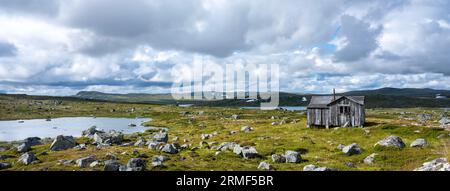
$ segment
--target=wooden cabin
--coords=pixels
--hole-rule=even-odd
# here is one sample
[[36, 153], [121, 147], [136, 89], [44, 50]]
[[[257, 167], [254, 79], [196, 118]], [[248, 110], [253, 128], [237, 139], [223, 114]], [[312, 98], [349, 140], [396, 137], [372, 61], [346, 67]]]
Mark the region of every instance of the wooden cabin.
[[365, 122], [365, 96], [338, 96], [334, 95], [332, 96], [313, 96], [307, 108], [307, 127], [316, 126], [325, 126], [327, 129], [331, 126], [340, 126], [363, 127]]

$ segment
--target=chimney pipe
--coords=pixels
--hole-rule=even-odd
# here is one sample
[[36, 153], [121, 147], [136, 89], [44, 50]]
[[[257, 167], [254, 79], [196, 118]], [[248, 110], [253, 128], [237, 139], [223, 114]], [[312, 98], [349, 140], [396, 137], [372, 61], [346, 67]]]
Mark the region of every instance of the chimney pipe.
[[336, 95], [334, 87], [333, 89], [333, 101], [337, 100], [336, 99]]

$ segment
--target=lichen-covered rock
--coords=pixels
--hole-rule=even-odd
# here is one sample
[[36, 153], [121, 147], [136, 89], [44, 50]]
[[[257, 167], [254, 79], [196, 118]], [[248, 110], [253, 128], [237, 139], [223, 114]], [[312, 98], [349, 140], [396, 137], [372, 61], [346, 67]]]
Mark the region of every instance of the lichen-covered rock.
[[298, 152], [294, 151], [286, 151], [284, 157], [285, 158], [287, 163], [297, 163], [301, 162], [302, 159], [300, 154]]
[[238, 143], [232, 142], [225, 142], [221, 143], [218, 147], [217, 150], [224, 151], [229, 150], [233, 150], [234, 148], [237, 144]]
[[278, 163], [284, 163], [286, 162], [286, 158], [282, 155], [274, 154], [271, 156], [273, 162]]
[[370, 164], [369, 165], [374, 163], [375, 159], [378, 154], [374, 153], [373, 153], [365, 158], [364, 158], [363, 162], [366, 164]]
[[126, 169], [126, 166], [122, 165], [119, 161], [115, 160], [108, 160], [103, 163], [105, 163], [104, 166], [104, 171], [121, 171], [121, 169]]
[[337, 171], [337, 169], [330, 168], [326, 167], [320, 167], [310, 164], [311, 165], [306, 165], [303, 169], [303, 171]]
[[158, 142], [162, 142], [166, 143], [168, 140], [169, 139], [168, 134], [167, 132], [158, 132], [160, 133], [156, 133], [153, 137], [154, 141]]
[[263, 170], [273, 170], [272, 166], [268, 163], [266, 162], [262, 162], [258, 165], [258, 169]]
[[17, 152], [21, 153], [28, 152], [30, 149], [31, 151], [31, 145], [25, 142], [23, 143], [17, 147]]
[[410, 144], [410, 147], [423, 147], [427, 146], [427, 141], [424, 139], [420, 139], [422, 138], [418, 139], [417, 139]]
[[422, 163], [424, 164], [420, 167], [413, 170], [415, 171], [450, 171], [450, 164], [447, 160], [446, 158], [439, 158], [428, 162]]
[[405, 147], [405, 144], [400, 137], [391, 135], [379, 141], [375, 144], [375, 146], [388, 147], [398, 148], [401, 149]]
[[87, 167], [90, 164], [95, 161], [95, 160], [94, 156], [89, 156], [87, 157], [81, 158], [76, 160], [76, 163], [78, 167], [83, 168]]
[[249, 133], [247, 132], [253, 131], [253, 128], [249, 126], [243, 126], [241, 129], [242, 132]]
[[167, 144], [160, 150], [163, 152], [171, 154], [175, 154], [179, 152], [178, 151], [174, 145], [172, 144]]
[[343, 147], [342, 152], [345, 153], [345, 154], [350, 156], [351, 155], [359, 154], [363, 151], [362, 150], [358, 145], [359, 144], [353, 143], [347, 146]]
[[50, 150], [54, 151], [58, 151], [65, 150], [72, 148], [76, 146], [76, 143], [73, 137], [71, 136], [66, 136], [60, 135], [56, 137], [50, 147]]
[[35, 161], [39, 160], [38, 159], [33, 153], [29, 152], [25, 153], [19, 157], [18, 162], [23, 164], [28, 165], [34, 162]]
[[132, 158], [128, 161], [127, 166], [127, 171], [144, 171], [146, 167], [146, 162], [144, 160], [137, 158]]
[[258, 154], [258, 153], [254, 147], [243, 147], [241, 151], [242, 155], [245, 159], [255, 158]]
[[87, 137], [92, 139], [96, 132], [97, 133], [106, 133], [104, 132], [96, 129], [98, 128], [95, 126], [90, 127], [89, 129], [82, 131], [82, 135], [83, 137]]

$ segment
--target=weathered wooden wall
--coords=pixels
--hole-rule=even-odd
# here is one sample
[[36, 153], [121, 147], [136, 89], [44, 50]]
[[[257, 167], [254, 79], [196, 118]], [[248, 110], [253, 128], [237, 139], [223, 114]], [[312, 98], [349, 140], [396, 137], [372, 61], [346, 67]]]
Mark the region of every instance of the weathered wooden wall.
[[[307, 108], [307, 126], [343, 126], [348, 122], [348, 126], [357, 127], [363, 127], [365, 120], [365, 110], [364, 105], [359, 104], [348, 99], [344, 97], [330, 105], [329, 108]], [[350, 107], [350, 112], [342, 114], [340, 112], [340, 107], [342, 106]]]

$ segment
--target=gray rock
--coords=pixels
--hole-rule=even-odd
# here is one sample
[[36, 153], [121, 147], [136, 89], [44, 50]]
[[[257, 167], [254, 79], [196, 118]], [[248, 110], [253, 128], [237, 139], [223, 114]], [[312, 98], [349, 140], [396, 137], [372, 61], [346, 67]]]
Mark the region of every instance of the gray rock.
[[163, 152], [171, 154], [175, 154], [179, 152], [178, 151], [174, 145], [172, 144], [167, 144], [160, 150]]
[[376, 146], [388, 147], [392, 147], [401, 149], [405, 147], [405, 145], [401, 138], [397, 136], [392, 136], [392, 135], [387, 137], [382, 140], [378, 141], [375, 145]]
[[427, 141], [425, 139], [419, 138], [421, 139], [417, 139], [410, 144], [410, 147], [423, 147], [427, 146]]
[[118, 160], [117, 156], [116, 155], [111, 153], [107, 153], [105, 156], [106, 159], [109, 160]]
[[29, 137], [25, 139], [24, 138], [23, 143], [24, 143], [28, 144], [31, 148], [31, 146], [41, 145], [42, 144], [41, 139], [42, 138], [37, 137]]
[[80, 144], [76, 146], [75, 145], [74, 149], [79, 150], [86, 150], [87, 149], [86, 144]]
[[306, 165], [303, 169], [303, 171], [337, 171], [337, 169], [330, 168], [326, 167], [318, 167], [314, 165], [310, 164], [311, 165]]
[[94, 134], [93, 138], [94, 142], [98, 143], [109, 144], [115, 144], [119, 145], [122, 144], [123, 138], [123, 134], [119, 132], [113, 131], [108, 132], [110, 133], [102, 133], [98, 132]]
[[211, 138], [213, 135], [209, 134], [201, 134], [201, 139], [204, 140]]
[[363, 151], [362, 150], [358, 145], [359, 144], [353, 143], [349, 145], [344, 147], [342, 150], [342, 152], [350, 156], [351, 155], [359, 154]]
[[128, 161], [127, 166], [127, 171], [144, 171], [146, 167], [146, 162], [144, 160], [137, 158], [132, 158]]
[[166, 132], [159, 132], [161, 133], [156, 133], [153, 137], [154, 141], [159, 142], [165, 142], [165, 144], [168, 140], [168, 133]]
[[441, 125], [449, 125], [450, 123], [450, 119], [446, 118], [448, 117], [444, 117], [440, 119], [439, 122]]
[[375, 159], [375, 157], [379, 154], [373, 153], [372, 154], [366, 157], [366, 159], [365, 157], [363, 161], [365, 164], [369, 164], [369, 165], [374, 163]]
[[148, 143], [148, 148], [152, 150], [158, 150], [160, 146], [166, 144], [163, 142], [156, 142], [152, 141]]
[[94, 156], [89, 156], [87, 157], [81, 158], [76, 160], [76, 162], [77, 166], [83, 168], [87, 167], [90, 163], [94, 162], [95, 160]]
[[286, 162], [286, 158], [282, 155], [274, 154], [271, 156], [273, 162], [278, 163], [284, 163]]
[[104, 132], [96, 129], [98, 128], [95, 126], [93, 126], [88, 129], [83, 131], [82, 134], [83, 137], [87, 137], [92, 139], [96, 133], [97, 133], [101, 134], [106, 132]]
[[104, 162], [104, 171], [121, 171], [119, 170], [127, 167], [123, 165], [119, 162], [120, 161], [115, 160], [108, 160]]
[[169, 160], [169, 158], [165, 156], [159, 155], [155, 156], [152, 159], [152, 166], [156, 167], [160, 166], [159, 167], [163, 166], [163, 162]]
[[233, 150], [234, 148], [237, 144], [238, 143], [232, 142], [224, 142], [220, 144], [217, 149], [218, 150], [222, 151]]
[[241, 155], [242, 154], [242, 150], [243, 148], [239, 145], [238, 144], [234, 146], [236, 147], [233, 148], [233, 152], [238, 155]]
[[246, 159], [255, 158], [258, 154], [258, 153], [254, 147], [243, 147], [241, 152], [243, 157]]
[[0, 163], [0, 170], [6, 169], [11, 167], [11, 164], [9, 163], [2, 163], [4, 162]]
[[93, 162], [89, 165], [92, 169], [93, 168], [100, 166], [102, 163], [99, 161], [95, 161]]
[[23, 143], [17, 147], [17, 152], [23, 153], [25, 152], [29, 152], [27, 151], [31, 150], [31, 145], [29, 145], [29, 144], [25, 142], [26, 143]]
[[231, 116], [231, 118], [236, 120], [241, 118], [240, 117], [240, 116], [235, 114]]
[[289, 163], [297, 163], [301, 162], [302, 159], [299, 153], [295, 151], [286, 151], [284, 157], [286, 158], [286, 162]]
[[254, 130], [253, 129], [253, 128], [249, 126], [243, 126], [241, 129], [241, 131], [246, 133]]
[[337, 149], [342, 151], [342, 150], [345, 146], [346, 145], [340, 144], [337, 146]]
[[422, 163], [424, 164], [420, 167], [413, 170], [415, 171], [450, 171], [450, 162], [449, 164], [446, 158], [439, 158], [428, 162]]
[[28, 165], [35, 161], [39, 160], [38, 159], [33, 153], [28, 152], [24, 154], [19, 157], [18, 162], [23, 164]]
[[144, 147], [146, 143], [147, 142], [143, 139], [138, 139], [134, 144], [134, 146], [139, 147]]
[[262, 162], [258, 165], [258, 169], [263, 170], [272, 170], [272, 168], [270, 164], [266, 162]]
[[73, 137], [72, 136], [68, 136], [58, 135], [53, 142], [50, 147], [50, 150], [54, 151], [58, 151], [65, 150], [72, 148], [76, 146], [76, 143]]

